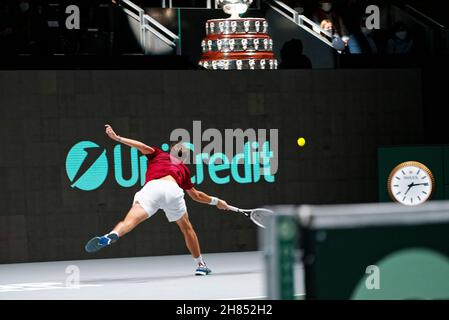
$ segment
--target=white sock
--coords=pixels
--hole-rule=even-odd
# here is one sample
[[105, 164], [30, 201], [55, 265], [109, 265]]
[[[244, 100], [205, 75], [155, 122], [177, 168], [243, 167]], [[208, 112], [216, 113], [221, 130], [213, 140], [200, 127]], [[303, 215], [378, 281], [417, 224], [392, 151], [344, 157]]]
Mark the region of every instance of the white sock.
[[204, 261], [203, 260], [202, 256], [200, 255], [199, 257], [195, 258], [194, 257], [195, 262], [199, 265], [206, 265]]
[[116, 236], [119, 237], [119, 234], [115, 231], [111, 231], [111, 232], [106, 235], [106, 236], [112, 234], [118, 235]]

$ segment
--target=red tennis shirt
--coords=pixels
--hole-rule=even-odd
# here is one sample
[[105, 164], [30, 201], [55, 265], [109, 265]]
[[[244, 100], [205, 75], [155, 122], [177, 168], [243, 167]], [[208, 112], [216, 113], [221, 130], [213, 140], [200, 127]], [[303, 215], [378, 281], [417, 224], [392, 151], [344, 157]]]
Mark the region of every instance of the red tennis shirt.
[[146, 155], [148, 159], [148, 165], [146, 173], [146, 179], [145, 184], [150, 181], [161, 178], [168, 175], [172, 176], [180, 187], [184, 190], [189, 190], [194, 186], [191, 180], [191, 176], [190, 171], [185, 164], [176, 158], [156, 147], [152, 147], [154, 150], [154, 152]]

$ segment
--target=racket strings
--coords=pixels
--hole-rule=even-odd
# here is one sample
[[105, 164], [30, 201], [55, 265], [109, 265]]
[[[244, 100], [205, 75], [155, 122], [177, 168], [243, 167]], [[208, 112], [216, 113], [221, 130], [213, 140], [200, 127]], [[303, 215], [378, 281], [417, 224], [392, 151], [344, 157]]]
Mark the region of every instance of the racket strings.
[[265, 228], [267, 224], [267, 218], [273, 214], [271, 211], [262, 209], [257, 209], [259, 210], [254, 210], [251, 214], [251, 218], [253, 221], [253, 222], [262, 227]]

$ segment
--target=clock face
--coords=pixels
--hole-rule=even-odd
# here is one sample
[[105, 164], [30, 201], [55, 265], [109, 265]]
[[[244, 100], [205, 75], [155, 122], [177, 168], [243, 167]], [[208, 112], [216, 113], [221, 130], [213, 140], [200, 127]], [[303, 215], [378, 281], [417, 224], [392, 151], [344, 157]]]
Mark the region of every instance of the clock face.
[[399, 164], [391, 173], [388, 180], [388, 190], [391, 198], [396, 201], [405, 205], [418, 205], [423, 203], [429, 199], [434, 189], [434, 178], [430, 170], [422, 164], [414, 161]]

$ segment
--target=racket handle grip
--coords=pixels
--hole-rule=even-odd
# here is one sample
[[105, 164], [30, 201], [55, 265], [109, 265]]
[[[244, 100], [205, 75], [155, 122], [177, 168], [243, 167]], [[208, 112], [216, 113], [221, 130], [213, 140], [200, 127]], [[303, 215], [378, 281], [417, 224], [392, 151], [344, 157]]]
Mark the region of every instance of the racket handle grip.
[[239, 208], [232, 206], [228, 205], [230, 206], [228, 206], [229, 210], [236, 212], [239, 212]]

